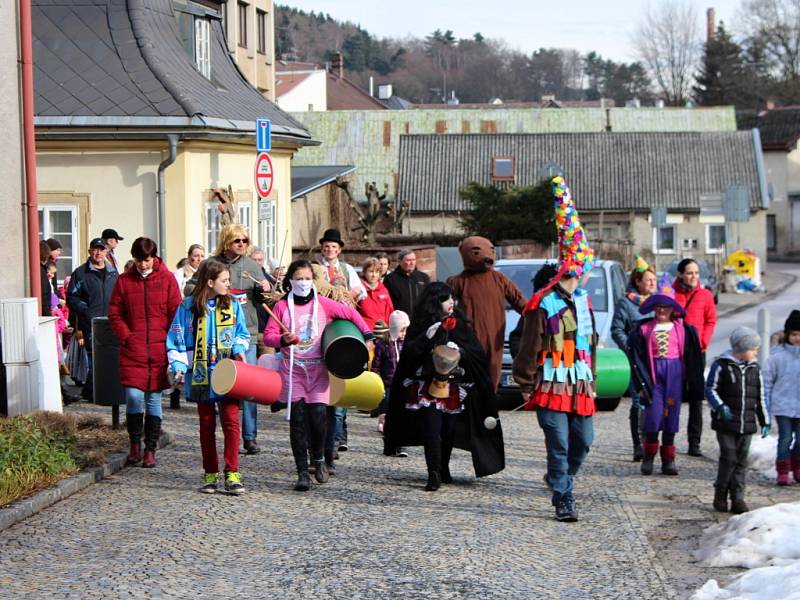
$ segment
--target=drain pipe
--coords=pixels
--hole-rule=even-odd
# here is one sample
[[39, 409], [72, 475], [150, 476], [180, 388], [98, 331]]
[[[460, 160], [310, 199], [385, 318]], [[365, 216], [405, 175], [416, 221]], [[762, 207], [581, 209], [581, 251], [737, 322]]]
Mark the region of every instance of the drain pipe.
[[25, 173], [29, 288], [31, 296], [41, 303], [41, 292], [38, 219], [38, 212], [34, 115], [34, 88], [32, 38], [32, 16], [31, 0], [20, 0], [19, 5], [22, 95], [22, 106]]
[[169, 149], [169, 154], [167, 158], [159, 164], [157, 174], [157, 198], [158, 220], [158, 244], [162, 258], [166, 257], [166, 216], [165, 193], [165, 177], [164, 172], [166, 168], [175, 162], [177, 153], [177, 145], [179, 136], [175, 134], [168, 135]]

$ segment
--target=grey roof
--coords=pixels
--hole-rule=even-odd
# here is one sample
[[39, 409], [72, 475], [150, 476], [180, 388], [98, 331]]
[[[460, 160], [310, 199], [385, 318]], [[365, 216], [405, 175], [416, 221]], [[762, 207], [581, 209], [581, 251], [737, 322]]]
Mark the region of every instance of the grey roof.
[[768, 150], [777, 150], [790, 151], [800, 138], [800, 106], [791, 106], [766, 110], [761, 112], [749, 111], [736, 111], [737, 127], [741, 129], [759, 128], [763, 149]]
[[516, 185], [531, 185], [541, 180], [549, 162], [560, 166], [571, 188], [578, 207], [588, 210], [648, 210], [653, 206], [664, 206], [672, 210], [699, 212], [701, 195], [721, 192], [731, 185], [743, 185], [750, 189], [752, 208], [766, 207], [767, 195], [757, 131], [684, 133], [497, 134], [402, 135], [400, 141], [399, 178], [398, 198], [409, 202], [412, 211], [425, 213], [458, 212], [467, 208], [458, 191], [472, 180], [488, 186], [491, 182], [492, 157], [514, 157]]
[[41, 127], [93, 126], [146, 127], [160, 126], [217, 129], [254, 132], [256, 117], [271, 118], [273, 133], [300, 139], [311, 139], [304, 126], [267, 99], [247, 81], [228, 53], [221, 21], [211, 20], [211, 80], [201, 74], [182, 44], [171, 0], [33, 0], [33, 16], [36, 126]]
[[337, 177], [343, 176], [351, 173], [357, 170], [355, 166], [347, 165], [343, 166], [331, 165], [309, 166], [291, 166], [291, 198], [295, 199], [336, 180]]

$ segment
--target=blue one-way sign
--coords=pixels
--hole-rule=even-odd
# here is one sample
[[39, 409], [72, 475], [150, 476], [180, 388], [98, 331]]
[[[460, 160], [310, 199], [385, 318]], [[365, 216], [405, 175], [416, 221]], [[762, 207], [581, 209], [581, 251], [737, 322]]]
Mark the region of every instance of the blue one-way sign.
[[271, 151], [271, 123], [270, 119], [256, 119], [256, 131], [257, 151], [258, 153]]

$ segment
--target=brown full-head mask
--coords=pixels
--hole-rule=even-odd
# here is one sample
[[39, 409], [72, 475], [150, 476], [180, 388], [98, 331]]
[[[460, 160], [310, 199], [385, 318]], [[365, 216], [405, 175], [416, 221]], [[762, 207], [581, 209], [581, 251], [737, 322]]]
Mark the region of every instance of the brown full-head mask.
[[483, 237], [477, 236], [470, 236], [461, 241], [459, 245], [459, 251], [461, 255], [463, 264], [465, 270], [478, 271], [487, 271], [492, 270], [496, 259], [495, 248], [491, 241]]

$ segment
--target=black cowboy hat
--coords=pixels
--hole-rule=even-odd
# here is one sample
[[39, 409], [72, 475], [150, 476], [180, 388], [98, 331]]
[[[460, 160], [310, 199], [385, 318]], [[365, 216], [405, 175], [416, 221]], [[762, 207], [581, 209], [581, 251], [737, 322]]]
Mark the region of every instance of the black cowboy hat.
[[319, 240], [319, 244], [321, 245], [326, 242], [333, 242], [338, 243], [340, 247], [344, 247], [345, 244], [341, 237], [340, 231], [336, 229], [329, 229], [324, 232], [323, 237]]

